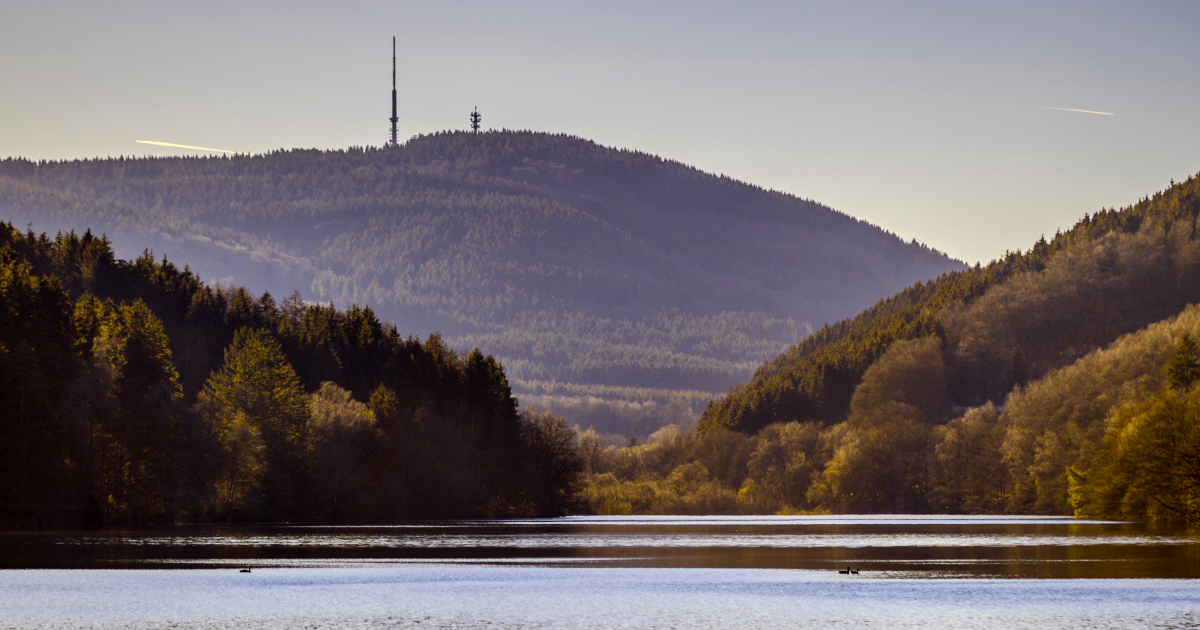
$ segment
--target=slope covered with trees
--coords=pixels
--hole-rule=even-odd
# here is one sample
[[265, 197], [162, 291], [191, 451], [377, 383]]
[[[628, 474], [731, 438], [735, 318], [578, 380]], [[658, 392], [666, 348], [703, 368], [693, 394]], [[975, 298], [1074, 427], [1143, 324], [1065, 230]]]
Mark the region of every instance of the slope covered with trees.
[[[851, 320], [827, 328], [759, 371], [759, 378], [708, 409], [698, 432], [679, 427], [662, 430], [645, 445], [607, 446], [593, 433], [582, 435], [580, 451], [587, 473], [583, 496], [590, 509], [605, 513], [753, 513], [778, 512], [1074, 514], [1085, 517], [1200, 522], [1200, 348], [1194, 340], [1200, 335], [1200, 180], [1192, 178], [1128, 208], [1087, 217], [1068, 233], [992, 264], [914, 287]], [[784, 389], [790, 378], [807, 389]], [[739, 408], [752, 414], [721, 416]]]
[[116, 259], [106, 238], [69, 233], [53, 239], [0, 224], [0, 526], [25, 528], [224, 520], [348, 522], [389, 522], [403, 518], [559, 514], [572, 505], [574, 456], [560, 447], [575, 435], [559, 418], [519, 413], [501, 365], [478, 351], [456, 354], [436, 334], [423, 342], [381, 322], [372, 310], [305, 304], [296, 294], [278, 303], [267, 291], [257, 297], [243, 288], [213, 288], [192, 272], [146, 254], [130, 262]]
[[811, 421], [828, 425], [848, 418], [852, 396], [866, 371], [894, 342], [936, 336], [942, 344], [948, 406], [977, 406], [989, 400], [999, 403], [1014, 386], [1066, 365], [1125, 334], [1175, 314], [1200, 296], [1200, 239], [1194, 231], [1200, 208], [1200, 181], [1193, 177], [1123, 210], [1102, 210], [1049, 241], [1041, 239], [1027, 252], [1013, 252], [987, 266], [948, 273], [930, 282], [916, 284], [853, 317], [823, 328], [758, 369], [753, 378], [704, 411], [700, 430], [724, 428], [753, 432], [774, 422]]
[[0, 218], [45, 229], [89, 229], [107, 234], [134, 254], [146, 247], [186, 262], [209, 278], [286, 294], [298, 287], [305, 298], [339, 305], [366, 304], [408, 330], [445, 333], [450, 347], [480, 347], [502, 359], [517, 390], [551, 401], [589, 386], [605, 399], [666, 406], [677, 391], [685, 404], [709, 398], [748, 377], [756, 366], [807, 335], [811, 324], [840, 319], [907, 285], [962, 266], [938, 253], [810, 201], [751, 186], [638, 152], [607, 148], [577, 138], [525, 132], [491, 132], [478, 134], [446, 133], [417, 137], [399, 147], [337, 151], [281, 151], [262, 156], [223, 158], [108, 159], [34, 163], [22, 160], [0, 162]]
[[1200, 332], [1200, 306], [1192, 305], [1174, 317], [1153, 324], [1012, 391], [1001, 408], [991, 403], [952, 413], [944, 407], [945, 379], [938, 337], [896, 342], [868, 369], [853, 395], [848, 420], [826, 427], [813, 422], [775, 423], [752, 435], [720, 429], [699, 433], [668, 426], [645, 444], [613, 448], [589, 431], [580, 437], [580, 454], [586, 472], [582, 498], [590, 510], [608, 514], [671, 513], [677, 514], [834, 512], [841, 513], [1052, 514], [1127, 520], [1161, 520], [1200, 523], [1200, 350], [1193, 340]]

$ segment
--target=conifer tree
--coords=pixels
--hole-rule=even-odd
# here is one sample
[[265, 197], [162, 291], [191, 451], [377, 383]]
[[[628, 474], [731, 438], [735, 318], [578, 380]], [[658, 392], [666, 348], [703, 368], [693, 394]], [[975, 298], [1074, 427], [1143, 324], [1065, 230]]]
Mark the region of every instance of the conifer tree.
[[179, 405], [182, 395], [167, 338], [160, 320], [143, 301], [137, 300], [131, 305], [113, 305], [111, 300], [103, 305], [104, 315], [92, 348], [93, 360], [107, 389], [111, 405], [101, 415], [101, 421], [93, 426], [92, 442], [97, 448], [97, 473], [109, 518], [132, 521], [156, 517], [166, 512], [179, 449]]
[[1024, 386], [1028, 380], [1028, 369], [1025, 357], [1019, 348], [1015, 348], [1011, 356], [1010, 363], [1010, 376], [1011, 386]]
[[1184, 333], [1178, 345], [1175, 353], [1168, 367], [1168, 381], [1171, 388], [1187, 392], [1200, 377], [1200, 350], [1188, 333]]

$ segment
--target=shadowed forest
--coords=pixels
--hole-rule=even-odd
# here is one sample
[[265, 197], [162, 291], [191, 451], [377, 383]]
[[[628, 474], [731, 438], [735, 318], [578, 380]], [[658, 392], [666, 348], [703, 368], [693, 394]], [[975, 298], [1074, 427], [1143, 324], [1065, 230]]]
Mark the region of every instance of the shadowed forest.
[[[438, 516], [552, 515], [573, 512], [628, 514], [808, 513], [1074, 514], [1083, 517], [1200, 522], [1200, 233], [1200, 180], [1192, 177], [1124, 209], [1105, 209], [1023, 252], [915, 284], [850, 318], [821, 328], [766, 363], [719, 401], [700, 390], [663, 390], [636, 385], [538, 381], [528, 397], [569, 409], [577, 418], [643, 415], [664, 426], [645, 440], [616, 445], [596, 430], [579, 431], [552, 413], [519, 412], [500, 362], [477, 351], [456, 354], [442, 337], [405, 338], [368, 308], [313, 305], [296, 292], [278, 303], [271, 294], [202, 284], [197, 275], [147, 253], [131, 261], [117, 260], [108, 239], [89, 233], [43, 237], [5, 225], [0, 232], [0, 516], [6, 526], [241, 520], [375, 522]], [[701, 318], [658, 314], [660, 330], [735, 329], [758, 316], [726, 312]], [[511, 342], [544, 345], [566, 355], [585, 352], [535, 317]], [[637, 327], [613, 320], [605, 324], [615, 339]], [[697, 423], [687, 405], [708, 402]], [[35, 193], [14, 180], [0, 180], [8, 189]], [[195, 160], [191, 167], [230, 162]]]
[[50, 239], [0, 223], [0, 526], [26, 529], [154, 523], [233, 521], [380, 522], [432, 517], [560, 515], [572, 506], [575, 478], [559, 469], [576, 470], [572, 452], [563, 448], [574, 434], [559, 418], [519, 412], [500, 364], [477, 351], [455, 354], [440, 337], [405, 338], [368, 309], [305, 304], [296, 294], [278, 302], [268, 293], [255, 296], [242, 288], [205, 286], [194, 273], [146, 254], [132, 261], [116, 260], [106, 238], [71, 233]]
[[508, 131], [474, 134], [446, 133], [415, 137], [399, 147], [319, 151], [296, 150], [229, 158], [124, 158], [35, 163], [23, 160], [0, 161], [0, 219], [41, 231], [105, 232], [126, 259], [147, 248], [189, 265], [207, 279], [286, 296], [299, 287], [304, 299], [337, 305], [370, 304], [380, 317], [416, 334], [443, 333], [450, 348], [481, 348], [503, 362], [514, 392], [542, 407], [586, 417], [598, 431], [645, 436], [667, 423], [696, 419], [708, 400], [751, 376], [756, 367], [809, 334], [813, 325], [848, 317], [888, 294], [963, 265], [939, 253], [813, 202], [759, 188], [639, 152], [607, 148], [575, 137]]
[[757, 370], [754, 378], [708, 406], [697, 427], [667, 427], [645, 444], [616, 448], [587, 432], [579, 438], [586, 471], [585, 503], [600, 513], [837, 513], [1072, 514], [1085, 517], [1200, 522], [1200, 356], [1195, 339], [1200, 339], [1200, 253], [1200, 181], [1193, 177], [1130, 207], [1086, 216], [1069, 231], [990, 264], [918, 284], [850, 319], [822, 329]]

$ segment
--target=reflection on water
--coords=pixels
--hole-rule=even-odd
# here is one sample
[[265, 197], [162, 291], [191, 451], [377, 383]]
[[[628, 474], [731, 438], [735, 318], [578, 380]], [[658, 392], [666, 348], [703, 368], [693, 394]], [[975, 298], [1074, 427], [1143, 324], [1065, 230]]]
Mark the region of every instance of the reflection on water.
[[[1049, 518], [671, 517], [417, 523], [391, 527], [170, 527], [117, 531], [0, 534], [0, 569], [0, 581], [0, 628], [236, 628], [240, 630], [279, 630], [287, 628], [736, 628], [750, 630], [787, 627], [970, 628], [1187, 628], [1200, 626], [1200, 581], [1200, 569], [1200, 536], [1187, 528]], [[849, 565], [861, 571], [856, 576], [837, 573]], [[233, 570], [251, 564], [252, 573]]]
[[166, 568], [233, 567], [249, 563], [264, 567], [344, 567], [428, 563], [687, 568], [757, 568], [828, 570], [850, 564], [875, 577], [1077, 577], [1200, 578], [1200, 532], [1188, 528], [1054, 518], [1002, 517], [580, 517], [548, 520], [462, 521], [381, 527], [220, 526], [152, 528], [119, 531], [0, 534], [0, 568]]

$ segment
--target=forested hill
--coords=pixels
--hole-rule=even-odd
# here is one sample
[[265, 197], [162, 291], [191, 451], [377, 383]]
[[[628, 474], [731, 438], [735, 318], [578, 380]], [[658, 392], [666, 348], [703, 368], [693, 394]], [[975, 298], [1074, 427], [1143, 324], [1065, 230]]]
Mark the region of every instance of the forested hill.
[[574, 465], [563, 448], [574, 436], [560, 419], [518, 411], [502, 369], [490, 355], [456, 353], [434, 335], [425, 341], [403, 336], [368, 309], [305, 305], [296, 295], [278, 302], [267, 292], [255, 298], [243, 288], [205, 286], [194, 273], [145, 255], [129, 262], [115, 259], [107, 240], [88, 233], [47, 238], [0, 223], [0, 530], [213, 521], [393, 522], [411, 518], [562, 514], [571, 504]]
[[39, 229], [107, 232], [118, 251], [131, 257], [146, 247], [191, 266], [204, 277], [285, 295], [300, 288], [305, 298], [342, 306], [369, 305], [384, 317], [413, 332], [443, 331], [451, 347], [479, 347], [501, 359], [518, 392], [640, 398], [689, 391], [694, 402], [750, 376], [754, 367], [805, 336], [813, 324], [839, 320], [904, 287], [963, 266], [940, 253], [810, 201], [752, 186], [642, 153], [608, 148], [578, 138], [525, 132], [493, 132], [481, 134], [447, 133], [416, 137], [400, 147], [335, 151], [292, 150], [251, 157], [106, 159], [35, 163], [14, 158], [0, 163], [0, 218]]
[[1131, 332], [1179, 313], [1185, 306], [1200, 301], [1200, 236], [1195, 229], [1200, 210], [1200, 179], [1192, 177], [1122, 210], [1107, 209], [1082, 218], [1071, 230], [1037, 242], [1026, 252], [1012, 252], [987, 266], [949, 273], [929, 283], [918, 283], [847, 320], [827, 326], [759, 368], [752, 379], [706, 409], [700, 422], [701, 432], [728, 428], [751, 433], [774, 423], [796, 421], [830, 425], [847, 419], [864, 374], [895, 342], [935, 338], [941, 355], [935, 374], [912, 370], [905, 381], [888, 385], [897, 392], [914, 383], [940, 383], [938, 391], [921, 394], [933, 402], [921, 405], [931, 422], [946, 418], [952, 407], [976, 407], [990, 400], [1000, 406], [1015, 387], [1059, 369]]

